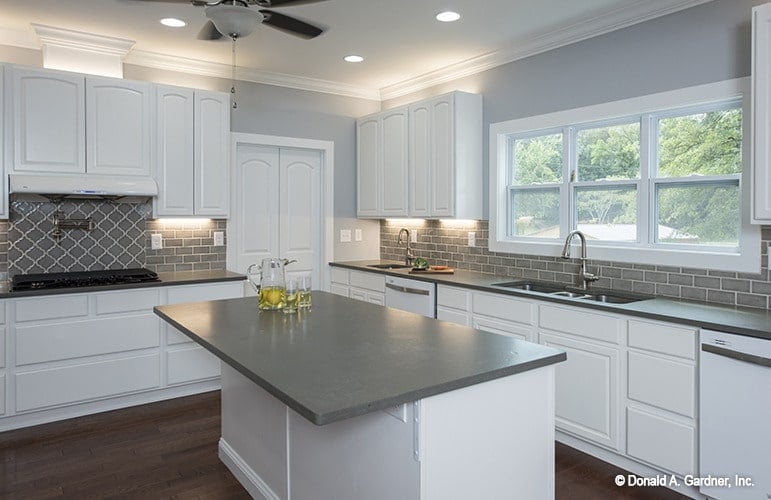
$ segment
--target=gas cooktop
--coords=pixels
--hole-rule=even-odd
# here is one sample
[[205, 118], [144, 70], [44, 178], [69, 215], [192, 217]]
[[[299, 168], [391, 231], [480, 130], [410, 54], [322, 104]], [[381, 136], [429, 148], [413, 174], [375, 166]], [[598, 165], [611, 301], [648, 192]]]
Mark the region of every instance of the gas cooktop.
[[29, 274], [14, 275], [11, 282], [11, 291], [37, 290], [112, 285], [151, 282], [160, 282], [156, 273], [144, 268], [133, 268], [131, 269], [123, 269], [92, 271], [51, 273]]

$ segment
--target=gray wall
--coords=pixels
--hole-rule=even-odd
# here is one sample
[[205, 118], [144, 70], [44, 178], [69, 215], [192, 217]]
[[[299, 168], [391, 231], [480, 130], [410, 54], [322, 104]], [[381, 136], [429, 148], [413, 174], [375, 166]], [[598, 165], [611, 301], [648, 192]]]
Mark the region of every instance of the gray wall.
[[[729, 79], [748, 76], [750, 71], [751, 8], [767, 0], [715, 0], [705, 4], [514, 62], [474, 75], [384, 102], [383, 109], [454, 90], [463, 90], [482, 94], [484, 98], [484, 157], [480, 169], [486, 187], [488, 176], [488, 133], [490, 124], [498, 122]], [[485, 188], [485, 219], [488, 211], [487, 192]]]

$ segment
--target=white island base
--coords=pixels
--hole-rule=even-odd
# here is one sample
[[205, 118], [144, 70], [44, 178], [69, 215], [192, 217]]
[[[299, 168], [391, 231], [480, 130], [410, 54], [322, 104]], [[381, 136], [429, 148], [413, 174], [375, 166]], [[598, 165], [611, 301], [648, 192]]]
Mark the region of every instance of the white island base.
[[554, 364], [429, 397], [391, 409], [316, 426], [228, 365], [222, 362], [222, 435], [219, 445], [219, 457], [252, 496], [257, 499], [306, 500], [381, 500], [554, 499]]

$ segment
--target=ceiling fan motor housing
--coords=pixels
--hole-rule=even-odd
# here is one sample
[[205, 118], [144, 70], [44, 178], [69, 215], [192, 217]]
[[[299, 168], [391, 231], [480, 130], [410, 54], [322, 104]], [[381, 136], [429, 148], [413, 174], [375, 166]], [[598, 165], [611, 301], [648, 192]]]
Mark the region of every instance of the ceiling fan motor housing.
[[257, 24], [262, 22], [263, 16], [259, 11], [242, 6], [221, 4], [205, 8], [205, 15], [212, 21], [219, 32], [233, 38], [241, 38], [249, 35], [255, 28]]

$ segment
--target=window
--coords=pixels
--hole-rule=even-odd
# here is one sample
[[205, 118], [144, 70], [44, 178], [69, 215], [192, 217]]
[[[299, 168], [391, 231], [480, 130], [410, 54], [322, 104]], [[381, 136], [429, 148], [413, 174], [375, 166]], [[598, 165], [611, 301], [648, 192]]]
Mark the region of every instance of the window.
[[741, 181], [747, 170], [748, 123], [746, 78], [491, 125], [491, 143], [498, 151], [491, 155], [491, 181], [490, 250], [556, 256], [568, 232], [580, 229], [590, 242], [589, 258], [620, 261], [757, 272], [760, 267], [759, 229], [749, 225], [747, 186]]

